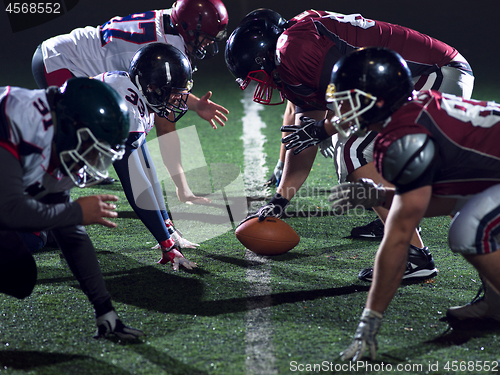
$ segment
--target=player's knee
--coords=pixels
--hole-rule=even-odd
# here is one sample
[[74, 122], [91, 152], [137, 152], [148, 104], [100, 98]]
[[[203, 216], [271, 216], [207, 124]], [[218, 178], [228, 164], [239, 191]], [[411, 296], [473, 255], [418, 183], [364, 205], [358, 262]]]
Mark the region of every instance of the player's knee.
[[37, 270], [35, 261], [31, 253], [18, 235], [13, 232], [2, 232], [0, 235], [1, 242], [0, 251], [0, 293], [6, 294], [21, 299], [25, 298], [31, 294], [36, 283], [37, 277]]
[[500, 195], [500, 185], [497, 185], [473, 197], [455, 216], [450, 226], [448, 239], [450, 248], [454, 252], [464, 254], [485, 254], [496, 251], [499, 246], [498, 238], [500, 234]]

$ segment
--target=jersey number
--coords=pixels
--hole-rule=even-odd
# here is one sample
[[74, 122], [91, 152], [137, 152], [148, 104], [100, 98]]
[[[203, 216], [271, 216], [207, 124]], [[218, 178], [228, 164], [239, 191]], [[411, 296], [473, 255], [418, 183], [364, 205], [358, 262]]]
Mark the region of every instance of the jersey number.
[[139, 114], [140, 112], [141, 117], [144, 117], [145, 113], [145, 106], [142, 100], [136, 92], [129, 88], [128, 90], [130, 93], [130, 95], [126, 95], [125, 98], [128, 101], [138, 108]]
[[450, 116], [464, 122], [469, 122], [474, 126], [486, 128], [489, 128], [499, 122], [500, 122], [500, 107], [497, 103], [473, 100], [467, 100], [459, 97], [443, 94], [442, 95], [441, 106]]
[[[38, 97], [38, 101], [33, 101], [33, 105], [39, 112], [44, 118], [42, 120], [44, 127], [45, 131], [46, 130], [51, 126], [53, 125], [52, 116], [50, 116], [50, 112], [48, 108], [45, 105], [43, 101], [39, 98]], [[48, 118], [45, 116], [49, 114]]]
[[[139, 14], [134, 14], [124, 17], [115, 17], [110, 20], [101, 26], [101, 34], [102, 46], [103, 46], [110, 42], [114, 38], [121, 39], [131, 43], [139, 44], [150, 43], [156, 41], [155, 13], [154, 10]], [[143, 22], [135, 22], [137, 21], [145, 21]]]

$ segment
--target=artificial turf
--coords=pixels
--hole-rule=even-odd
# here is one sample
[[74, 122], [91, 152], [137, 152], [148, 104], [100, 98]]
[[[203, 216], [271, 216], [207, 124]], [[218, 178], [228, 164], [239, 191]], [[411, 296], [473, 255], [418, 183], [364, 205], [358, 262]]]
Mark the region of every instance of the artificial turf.
[[[234, 170], [242, 171], [244, 162], [242, 140], [243, 94], [226, 74], [217, 84], [210, 77], [196, 81], [194, 93], [201, 97], [209, 88], [214, 90], [213, 100], [231, 110], [226, 127], [215, 130], [191, 112], [178, 124], [181, 130], [194, 124], [207, 166], [186, 175], [195, 193], [210, 195], [214, 203], [210, 207], [190, 206], [178, 202], [167, 177], [165, 189], [174, 224], [183, 229], [186, 238], [200, 243], [200, 248], [183, 250], [186, 257], [200, 265], [196, 270], [173, 272], [170, 265], [158, 265], [159, 251], [150, 249], [156, 242], [129, 207], [118, 181], [112, 185], [72, 191], [75, 198], [83, 194], [112, 193], [120, 197], [116, 230], [93, 225], [87, 228], [95, 246], [100, 265], [117, 311], [126, 324], [144, 331], [147, 335], [134, 343], [93, 338], [95, 323], [92, 308], [56, 248], [47, 247], [35, 254], [38, 267], [38, 282], [32, 295], [22, 301], [1, 295], [2, 313], [0, 320], [0, 374], [224, 374], [353, 373], [408, 374], [489, 373], [499, 369], [499, 326], [485, 324], [452, 328], [443, 318], [448, 307], [470, 301], [476, 293], [480, 282], [474, 269], [460, 257], [450, 252], [447, 243], [448, 218], [424, 219], [421, 225], [424, 242], [431, 250], [439, 272], [436, 278], [427, 282], [401, 286], [385, 315], [378, 337], [379, 347], [377, 361], [362, 360], [354, 369], [339, 359], [339, 352], [349, 346], [370, 286], [356, 278], [361, 269], [372, 265], [378, 242], [352, 239], [348, 236], [352, 227], [366, 224], [376, 216], [371, 212], [336, 217], [329, 210], [328, 189], [337, 183], [332, 162], [318, 154], [310, 176], [290, 207], [287, 221], [301, 237], [300, 245], [284, 255], [273, 257], [257, 257], [244, 248], [233, 235], [234, 223], [223, 219], [228, 202], [218, 191], [221, 187], [213, 176], [222, 169], [228, 173], [227, 194], [234, 198], [238, 188], [230, 184]], [[277, 161], [283, 106], [264, 108], [259, 114], [267, 126], [262, 131], [267, 140], [264, 144], [269, 175]], [[275, 191], [272, 187], [255, 200], [262, 203]], [[488, 360], [490, 372], [479, 370]], [[189, 166], [189, 149], [185, 159]], [[155, 142], [153, 133], [148, 141]], [[364, 371], [369, 365], [373, 371]]]

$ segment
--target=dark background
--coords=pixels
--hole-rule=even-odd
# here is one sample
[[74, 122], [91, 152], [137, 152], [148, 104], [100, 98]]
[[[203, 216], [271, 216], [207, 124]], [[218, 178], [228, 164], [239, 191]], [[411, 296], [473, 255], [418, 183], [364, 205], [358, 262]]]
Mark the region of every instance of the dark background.
[[[412, 28], [441, 40], [458, 49], [470, 63], [476, 77], [476, 88], [480, 93], [489, 92], [498, 93], [500, 89], [500, 54], [498, 38], [500, 33], [499, 16], [500, 2], [496, 0], [481, 0], [476, 3], [469, 1], [443, 0], [422, 0], [418, 1], [396, 0], [389, 1], [359, 0], [337, 0], [333, 1], [317, 0], [307, 1], [287, 0], [225, 0], [229, 15], [229, 33], [233, 30], [245, 14], [256, 8], [265, 7], [275, 10], [288, 19], [307, 9], [329, 10], [341, 13], [360, 13], [367, 18], [395, 23]], [[117, 15], [122, 16], [154, 9], [170, 8], [172, 1], [136, 0], [77, 0], [72, 0], [68, 8], [73, 7], [60, 17], [34, 27], [13, 33], [6, 11], [0, 13], [0, 28], [2, 56], [0, 60], [0, 85], [14, 85], [32, 88], [36, 88], [31, 72], [31, 57], [38, 44], [49, 37], [68, 32], [77, 27], [96, 26]], [[196, 75], [211, 74], [215, 71], [228, 75], [222, 52], [215, 59], [198, 63], [199, 71]]]

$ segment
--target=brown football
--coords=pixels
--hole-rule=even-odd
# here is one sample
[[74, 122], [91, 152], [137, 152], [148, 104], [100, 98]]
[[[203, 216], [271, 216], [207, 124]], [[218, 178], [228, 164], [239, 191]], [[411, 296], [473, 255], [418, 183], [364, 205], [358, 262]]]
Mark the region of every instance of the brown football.
[[274, 217], [268, 217], [264, 220], [259, 222], [257, 217], [246, 221], [237, 227], [235, 234], [238, 240], [247, 248], [257, 254], [262, 255], [278, 255], [286, 253], [297, 245], [300, 241], [300, 237], [291, 226], [284, 221]]

